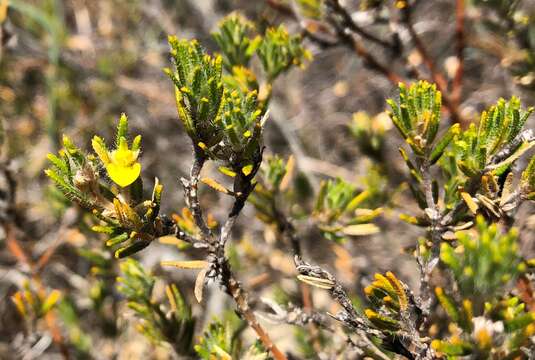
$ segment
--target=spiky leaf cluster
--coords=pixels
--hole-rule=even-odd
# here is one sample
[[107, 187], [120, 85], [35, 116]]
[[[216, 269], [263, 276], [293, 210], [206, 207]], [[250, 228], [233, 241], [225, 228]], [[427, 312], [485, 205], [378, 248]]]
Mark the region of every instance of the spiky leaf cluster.
[[201, 359], [208, 360], [215, 358], [230, 358], [234, 351], [233, 347], [236, 345], [233, 338], [234, 331], [229, 324], [225, 325], [218, 321], [213, 321], [208, 326], [200, 340], [200, 342], [194, 347], [197, 354]]
[[497, 175], [504, 173], [511, 165], [515, 161], [535, 144], [533, 140], [528, 137], [528, 133], [522, 131], [525, 123], [529, 116], [533, 111], [533, 107], [525, 111], [521, 108], [520, 99], [513, 97], [508, 101], [501, 99], [493, 106], [482, 113], [478, 126], [471, 124], [469, 128], [461, 134], [454, 144], [454, 151], [459, 152], [459, 169], [468, 176], [473, 176], [486, 171], [491, 171]]
[[[105, 234], [108, 238], [106, 245], [118, 248], [115, 252], [115, 257], [124, 257], [132, 254], [148, 246], [154, 240], [162, 225], [160, 217], [158, 217], [163, 187], [156, 178], [151, 199], [143, 201], [143, 184], [139, 175], [141, 167], [137, 160], [140, 149], [140, 135], [135, 138], [130, 150], [127, 145], [128, 133], [128, 123], [126, 117], [123, 113], [119, 122], [116, 139], [117, 149], [109, 152], [103, 139], [97, 136], [93, 137], [93, 147], [98, 157], [85, 154], [65, 136], [63, 140], [63, 148], [58, 155], [49, 154], [48, 158], [52, 166], [44, 171], [53, 181], [66, 197], [92, 213], [102, 223], [92, 227], [93, 231]], [[102, 179], [99, 171], [104, 167], [112, 181], [120, 185], [118, 187]]]
[[[243, 17], [237, 14], [231, 14], [220, 23], [217, 31], [212, 34], [223, 55], [213, 57], [207, 54], [196, 41], [179, 40], [175, 37], [168, 37], [175, 69], [166, 71], [174, 83], [178, 114], [196, 148], [202, 150], [209, 159], [225, 162], [233, 173], [239, 173], [246, 177], [253, 176], [258, 168], [262, 149], [261, 138], [262, 120], [270, 94], [272, 81], [293, 64], [300, 64], [306, 53], [298, 38], [289, 35], [283, 27], [267, 30], [264, 37], [250, 35], [254, 27]], [[256, 74], [248, 67], [250, 59], [256, 53], [260, 57], [267, 79], [267, 84], [259, 85]], [[222, 62], [228, 73], [223, 75]]]
[[55, 308], [60, 301], [62, 296], [61, 292], [58, 290], [45, 291], [45, 289], [40, 288], [41, 284], [37, 284], [33, 281], [25, 281], [23, 285], [23, 289], [14, 293], [11, 297], [11, 299], [17, 310], [24, 320], [30, 322], [34, 322], [38, 319], [42, 318], [48, 314], [53, 308]]
[[220, 56], [212, 57], [207, 54], [196, 40], [180, 40], [171, 35], [168, 40], [171, 50], [170, 50], [174, 66], [174, 70], [166, 69], [166, 72], [175, 85], [175, 95], [178, 114], [188, 134], [196, 144], [201, 142], [209, 146], [216, 144], [221, 139], [221, 128], [217, 124], [217, 118], [223, 96], [222, 69], [222, 60]]
[[256, 91], [245, 93], [238, 90], [225, 89], [221, 79], [221, 57], [212, 58], [208, 56], [196, 41], [177, 40], [170, 37], [171, 51], [174, 59], [176, 72], [167, 72], [175, 84], [177, 105], [179, 116], [194, 144], [213, 160], [219, 160], [229, 164], [231, 169], [236, 172], [241, 172], [246, 176], [252, 172], [254, 163], [260, 155], [261, 149], [261, 112], [258, 107]]
[[90, 210], [102, 210], [102, 188], [99, 184], [99, 180], [98, 163], [94, 157], [89, 157], [73, 144], [67, 136], [63, 136], [63, 149], [56, 155], [49, 153], [47, 157], [51, 165], [45, 172], [66, 198], [84, 208]]
[[250, 59], [256, 51], [261, 41], [261, 37], [257, 35], [254, 38], [250, 37], [255, 28], [253, 24], [238, 13], [234, 13], [225, 17], [218, 25], [218, 30], [211, 35], [217, 43], [221, 51], [223, 59], [223, 64], [226, 70], [232, 72], [233, 67], [248, 67]]
[[[260, 92], [259, 98], [264, 102], [269, 99], [272, 83], [281, 73], [287, 70], [293, 65], [301, 65], [305, 59], [310, 59], [310, 53], [301, 46], [299, 37], [289, 35], [284, 27], [274, 28], [268, 28], [264, 34], [256, 34], [253, 24], [240, 14], [233, 13], [225, 17], [219, 24], [218, 29], [211, 34], [219, 47], [222, 54], [224, 67], [228, 74], [223, 77], [225, 85], [232, 89], [239, 89], [243, 92], [255, 90]], [[250, 61], [254, 53], [258, 56], [262, 65], [265, 83], [260, 87], [257, 79], [261, 78], [260, 74], [256, 74], [250, 65]]]
[[191, 354], [195, 322], [192, 316], [190, 308], [187, 304], [176, 286], [172, 284], [166, 287], [167, 309], [164, 310], [163, 305], [153, 299], [153, 289], [157, 278], [144, 270], [140, 263], [130, 257], [120, 264], [122, 276], [117, 279], [118, 283], [117, 289], [128, 301], [127, 306], [133, 310], [139, 321], [137, 328], [143, 335], [156, 343], [167, 342], [180, 354], [186, 355]]
[[271, 82], [283, 72], [287, 70], [293, 65], [301, 65], [305, 60], [310, 58], [310, 54], [302, 47], [300, 37], [296, 36], [290, 35], [282, 25], [277, 28], [269, 28], [266, 32], [257, 52], [260, 59], [269, 82]]
[[393, 273], [388, 272], [384, 275], [380, 274], [375, 274], [375, 281], [364, 289], [366, 296], [373, 308], [366, 309], [365, 314], [368, 319], [374, 326], [383, 331], [391, 332], [395, 332], [407, 326], [403, 323], [408, 321], [410, 309], [410, 296], [406, 289], [406, 285], [401, 282]]
[[223, 128], [223, 136], [220, 142], [211, 148], [207, 147], [203, 149], [213, 158], [222, 161], [235, 172], [248, 176], [256, 170], [258, 162], [261, 156], [262, 146], [262, 131], [263, 127], [261, 115], [262, 111], [258, 107], [257, 94], [255, 90], [246, 94], [235, 90], [231, 92], [225, 92], [224, 98], [221, 107], [220, 115], [218, 120]]
[[427, 157], [429, 162], [433, 165], [441, 157], [445, 149], [454, 136], [459, 132], [459, 124], [453, 125], [439, 140], [434, 143], [439, 130], [441, 115], [442, 97], [441, 93], [437, 91], [436, 86], [425, 81], [420, 81], [407, 88], [405, 84], [400, 83], [399, 88], [399, 101], [397, 104], [393, 99], [386, 100], [391, 109], [389, 115], [402, 136], [417, 156]]
[[519, 274], [521, 264], [521, 260], [518, 254], [518, 232], [514, 228], [506, 233], [501, 233], [497, 225], [493, 224], [488, 225], [482, 216], [478, 216], [476, 222], [476, 232], [463, 231], [456, 234], [458, 239], [456, 247], [444, 242], [441, 247], [441, 260], [452, 272], [461, 294], [464, 298], [468, 298], [475, 302], [486, 298], [505, 286]]

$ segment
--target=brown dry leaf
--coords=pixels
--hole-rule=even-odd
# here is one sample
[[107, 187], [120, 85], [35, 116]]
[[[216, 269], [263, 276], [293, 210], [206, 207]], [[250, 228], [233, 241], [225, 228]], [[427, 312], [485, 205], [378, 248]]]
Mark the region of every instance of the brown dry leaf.
[[457, 237], [455, 233], [451, 231], [447, 231], [441, 235], [442, 239], [448, 241], [452, 241], [457, 240]]
[[510, 198], [514, 191], [513, 186], [513, 172], [510, 172], [507, 176], [503, 186], [502, 195], [500, 199], [500, 207], [503, 207], [510, 199]]
[[282, 179], [279, 187], [280, 191], [284, 192], [288, 189], [294, 174], [295, 166], [295, 159], [293, 155], [291, 155], [288, 159], [285, 169], [287, 171]]
[[332, 289], [335, 284], [333, 281], [326, 279], [311, 276], [303, 275], [299, 274], [301, 275], [297, 275], [297, 278], [301, 281], [312, 286], [328, 290]]
[[195, 281], [194, 293], [196, 300], [200, 303], [201, 303], [203, 298], [204, 282], [208, 271], [208, 267], [202, 269], [198, 274]]
[[177, 237], [169, 235], [165, 236], [158, 238], [158, 241], [163, 244], [168, 245], [181, 246], [185, 244], [186, 242], [177, 238]]
[[228, 194], [229, 192], [230, 191], [221, 184], [215, 180], [211, 178], [205, 178], [207, 177], [199, 179], [203, 182], [203, 183], [209, 186], [215, 190], [221, 192], [225, 194]]
[[478, 206], [473, 199], [467, 192], [463, 191], [461, 191], [460, 194], [463, 199], [467, 205], [469, 209], [474, 215], [476, 214], [479, 207]]
[[365, 224], [361, 224], [351, 225], [343, 228], [342, 231], [345, 235], [356, 236], [362, 236], [374, 234], [380, 232], [380, 231], [379, 227], [373, 224], [369, 223]]
[[498, 218], [500, 217], [500, 210], [492, 200], [486, 197], [479, 194], [475, 194], [480, 203], [481, 204], [495, 216]]
[[162, 261], [161, 264], [163, 266], [171, 266], [182, 269], [202, 269], [206, 268], [209, 264], [207, 261], [201, 260], [191, 260], [189, 261]]

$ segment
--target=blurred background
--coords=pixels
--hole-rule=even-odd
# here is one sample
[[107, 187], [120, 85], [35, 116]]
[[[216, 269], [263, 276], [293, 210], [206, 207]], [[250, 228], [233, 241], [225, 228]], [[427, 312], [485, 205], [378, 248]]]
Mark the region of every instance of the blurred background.
[[[386, 209], [377, 222], [382, 232], [353, 239], [341, 245], [325, 239], [305, 225], [305, 248], [309, 258], [336, 271], [343, 283], [357, 294], [375, 271], [394, 270], [407, 284], [417, 285], [416, 266], [409, 250], [421, 233], [398, 219], [399, 212], [415, 212], [417, 208], [405, 186], [406, 172], [397, 149], [401, 143], [385, 112], [385, 99], [395, 95], [396, 85], [353, 49], [330, 40], [332, 33], [317, 30], [318, 23], [304, 17], [300, 4], [306, 1], [235, 0], [0, 0], [0, 117], [3, 127], [2, 168], [0, 202], [10, 209], [16, 225], [25, 232], [17, 241], [28, 258], [40, 259], [47, 254], [39, 271], [44, 287], [58, 289], [72, 302], [60, 315], [73, 323], [59, 326], [59, 333], [77, 338], [93, 359], [169, 358], [169, 353], [141, 339], [132, 327], [134, 322], [117, 295], [105, 300], [101, 315], [95, 316], [91, 305], [95, 280], [91, 262], [78, 251], [102, 247], [102, 239], [90, 231], [83, 213], [63, 200], [44, 175], [47, 153], [57, 151], [64, 133], [83, 149], [90, 149], [90, 140], [95, 133], [111, 140], [118, 117], [123, 111], [129, 116], [132, 133], [143, 135], [143, 179], [150, 184], [156, 176], [165, 186], [164, 209], [166, 213], [180, 212], [185, 203], [178, 179], [189, 171], [192, 147], [175, 112], [173, 86], [161, 69], [169, 65], [167, 35], [197, 39], [211, 52], [217, 48], [210, 34], [222, 17], [237, 10], [256, 24], [258, 31], [283, 23], [291, 34], [304, 34], [304, 44], [314, 56], [304, 69], [295, 69], [276, 80], [265, 135], [266, 154], [294, 155], [305, 193], [313, 194], [322, 179], [338, 176], [362, 189], [373, 189], [376, 205]], [[534, 2], [526, 1], [507, 11], [508, 1], [466, 1], [462, 90], [458, 111], [466, 125], [500, 97], [519, 96], [526, 107], [535, 105], [535, 39]], [[238, 260], [238, 276], [263, 297], [291, 296], [296, 287], [291, 256], [256, 219], [253, 207], [245, 207], [231, 251]], [[8, 244], [5, 231], [0, 238], [0, 359], [63, 358], [44, 330], [29, 341], [26, 329], [9, 297], [28, 280], [28, 270], [16, 248]], [[363, 39], [361, 44], [381, 63], [408, 79], [433, 77], [395, 10], [395, 1], [340, 1], [350, 11], [354, 20], [370, 33], [400, 44], [394, 51]], [[413, 27], [427, 47], [437, 71], [450, 83], [457, 70], [455, 0], [416, 1], [412, 15]], [[158, 261], [182, 256], [177, 249], [156, 243], [139, 255], [141, 262], [156, 273], [176, 282], [190, 300], [194, 274], [160, 270]], [[193, 311], [200, 316], [199, 328], [214, 315], [221, 316], [228, 300], [216, 287], [209, 287], [205, 309], [197, 306]], [[203, 206], [217, 219], [223, 219], [229, 202], [206, 189], [201, 194]], [[296, 341], [284, 335], [293, 331], [290, 326], [267, 326], [277, 330], [272, 337], [286, 350]], [[518, 214], [518, 225], [531, 230], [535, 222], [532, 205], [525, 204]], [[530, 230], [521, 240], [526, 256], [533, 253], [533, 237]], [[330, 308], [320, 291], [313, 294], [316, 306]]]

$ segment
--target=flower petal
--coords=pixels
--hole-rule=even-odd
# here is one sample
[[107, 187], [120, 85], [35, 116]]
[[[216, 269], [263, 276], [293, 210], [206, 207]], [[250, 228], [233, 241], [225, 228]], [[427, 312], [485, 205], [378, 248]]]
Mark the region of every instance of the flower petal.
[[106, 169], [110, 178], [117, 184], [122, 187], [125, 187], [133, 183], [139, 176], [141, 171], [141, 167], [140, 163], [136, 162], [130, 166], [122, 166], [112, 163], [106, 164]]

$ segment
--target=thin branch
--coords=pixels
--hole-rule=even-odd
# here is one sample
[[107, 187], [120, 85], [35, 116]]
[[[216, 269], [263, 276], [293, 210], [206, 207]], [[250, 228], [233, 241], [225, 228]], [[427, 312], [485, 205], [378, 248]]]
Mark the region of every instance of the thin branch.
[[336, 29], [338, 36], [345, 45], [354, 51], [356, 55], [363, 59], [366, 65], [384, 76], [393, 84], [397, 86], [398, 83], [403, 81], [402, 77], [395, 73], [393, 69], [383, 64], [360, 43], [355, 38], [347, 28], [342, 26], [336, 22], [336, 20], [331, 17], [330, 18], [331, 25]]
[[296, 15], [291, 7], [286, 4], [276, 0], [266, 0], [266, 4], [273, 9], [286, 16], [296, 19]]
[[266, 349], [271, 352], [271, 353], [276, 360], [287, 360], [287, 358], [272, 341], [268, 334], [259, 323], [253, 311], [248, 302], [248, 298], [247, 294], [242, 287], [239, 281], [236, 280], [231, 271], [230, 266], [226, 258], [220, 263], [221, 269], [221, 278], [222, 278], [227, 291], [235, 301], [238, 310], [247, 322], [249, 326], [253, 329]]
[[421, 279], [420, 282], [420, 299], [422, 299], [422, 311], [425, 317], [429, 315], [432, 299], [432, 295], [430, 283], [430, 276], [439, 259], [441, 238], [442, 231], [440, 225], [440, 221], [442, 217], [438, 204], [434, 201], [432, 180], [430, 170], [430, 165], [427, 157], [420, 165], [420, 171], [422, 175], [423, 189], [427, 207], [425, 211], [431, 223], [429, 230], [432, 244], [431, 249], [431, 258], [426, 260], [422, 257], [419, 250], [420, 246], [417, 246], [418, 251], [417, 262], [419, 266]]
[[330, 0], [325, 4], [329, 7], [337, 14], [342, 18], [342, 25], [350, 30], [356, 34], [367, 40], [383, 47], [389, 50], [393, 50], [395, 48], [395, 44], [393, 44], [378, 37], [368, 32], [358, 25], [353, 19], [347, 10], [340, 4], [339, 0]]
[[464, 123], [460, 115], [456, 104], [448, 94], [448, 82], [442, 73], [437, 68], [435, 62], [427, 50], [422, 40], [416, 31], [412, 22], [412, 8], [408, 4], [402, 11], [402, 19], [409, 33], [412, 40], [424, 63], [430, 72], [431, 78], [441, 92], [442, 94], [442, 101], [444, 105], [449, 112], [453, 123]]
[[455, 34], [456, 42], [456, 46], [457, 68], [453, 79], [451, 97], [453, 102], [456, 107], [460, 106], [460, 101], [462, 93], [462, 84], [464, 72], [464, 50], [466, 45], [465, 40], [465, 4], [464, 0], [456, 0], [456, 30]]
[[[329, 4], [332, 10], [331, 14], [336, 14], [342, 19], [341, 23], [331, 16], [329, 20], [336, 31], [342, 45], [344, 45], [355, 52], [358, 57], [362, 58], [367, 66], [383, 75], [393, 84], [397, 86], [398, 83], [403, 81], [403, 78], [397, 74], [389, 67], [383, 64], [359, 42], [354, 38], [353, 33], [362, 37], [362, 38], [380, 45], [385, 48], [392, 50], [395, 48], [395, 44], [390, 43], [377, 37], [372, 34], [367, 32], [354, 22], [347, 10], [342, 7], [338, 0], [330, 0]], [[269, 6], [294, 19], [300, 20], [291, 7], [286, 6], [275, 0], [266, 0]], [[329, 47], [339, 44], [325, 40], [304, 28], [304, 35], [317, 44], [322, 47]]]
[[229, 262], [225, 255], [225, 246], [235, 222], [241, 211], [248, 196], [254, 188], [249, 177], [245, 179], [239, 174], [235, 181], [234, 188], [236, 196], [234, 204], [227, 220], [221, 230], [219, 240], [215, 237], [203, 218], [198, 196], [198, 184], [201, 170], [205, 162], [205, 157], [200, 149], [194, 145], [194, 159], [190, 174], [190, 179], [182, 179], [187, 204], [191, 211], [196, 225], [201, 231], [202, 241], [206, 243], [210, 265], [210, 270], [207, 276], [218, 279], [219, 283], [234, 300], [238, 311], [256, 333], [265, 348], [269, 350], [276, 360], [287, 360], [287, 358], [272, 341], [268, 334], [258, 322], [254, 313], [249, 304], [247, 293], [232, 272]]
[[213, 237], [211, 231], [204, 220], [198, 197], [198, 184], [200, 176], [200, 173], [204, 165], [206, 159], [201, 149], [194, 145], [194, 158], [190, 173], [189, 181], [183, 178], [181, 180], [184, 187], [186, 198], [186, 202], [192, 213], [195, 223], [200, 230], [205, 239], [212, 239]]

